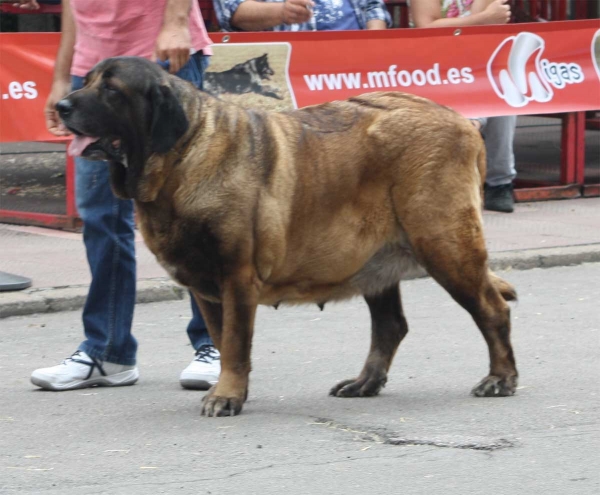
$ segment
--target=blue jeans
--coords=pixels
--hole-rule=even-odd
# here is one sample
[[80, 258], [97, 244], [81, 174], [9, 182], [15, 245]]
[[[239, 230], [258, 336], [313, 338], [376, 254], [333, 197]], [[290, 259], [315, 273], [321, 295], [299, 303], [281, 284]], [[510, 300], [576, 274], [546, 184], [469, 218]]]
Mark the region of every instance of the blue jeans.
[[[92, 280], [83, 312], [83, 325], [86, 339], [78, 348], [96, 359], [124, 365], [134, 365], [136, 361], [137, 342], [131, 331], [136, 294], [136, 268], [134, 234], [134, 212], [133, 201], [119, 199], [114, 196], [110, 187], [109, 168], [106, 162], [90, 161], [79, 157], [75, 159], [76, 175], [76, 199], [78, 211], [83, 221], [83, 237]], [[203, 345], [212, 343], [201, 314], [193, 298], [191, 298], [192, 317], [186, 331], [195, 350]], [[197, 52], [176, 75], [192, 82], [201, 90], [204, 71], [208, 65], [208, 57]], [[80, 89], [83, 85], [83, 78], [72, 75], [72, 90]]]

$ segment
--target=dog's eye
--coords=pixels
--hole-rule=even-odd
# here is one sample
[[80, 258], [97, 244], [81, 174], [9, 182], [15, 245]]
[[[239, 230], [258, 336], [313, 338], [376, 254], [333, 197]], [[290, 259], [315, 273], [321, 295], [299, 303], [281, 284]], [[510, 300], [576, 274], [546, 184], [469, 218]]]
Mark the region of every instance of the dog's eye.
[[118, 93], [118, 89], [113, 86], [109, 84], [105, 81], [104, 80], [101, 86], [102, 90], [108, 91], [110, 93], [114, 94]]

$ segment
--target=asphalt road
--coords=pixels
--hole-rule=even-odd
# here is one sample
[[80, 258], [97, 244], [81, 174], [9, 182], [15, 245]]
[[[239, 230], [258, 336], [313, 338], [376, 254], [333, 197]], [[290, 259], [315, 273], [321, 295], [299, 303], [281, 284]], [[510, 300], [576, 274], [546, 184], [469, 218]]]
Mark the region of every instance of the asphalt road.
[[429, 278], [402, 283], [404, 303], [410, 330], [397, 355], [387, 386], [379, 397], [366, 399], [328, 398], [327, 391], [337, 381], [357, 374], [368, 351], [369, 323], [366, 305], [360, 300], [326, 307], [322, 313], [317, 307], [262, 309], [258, 313], [249, 399], [241, 416], [230, 418], [205, 418], [199, 416], [202, 393], [180, 389], [177, 376], [193, 356], [184, 331], [190, 313], [186, 301], [139, 305], [134, 330], [140, 342], [139, 361], [141, 380], [133, 387], [92, 389], [60, 393], [36, 391], [28, 379], [33, 368], [56, 364], [74, 350], [81, 337], [79, 313], [70, 312], [0, 320], [0, 493], [5, 494], [267, 494], [462, 494], [599, 494], [599, 411], [600, 263], [581, 266], [502, 273], [519, 290], [520, 302], [513, 307], [513, 341], [521, 379], [516, 397], [479, 399], [468, 396], [470, 388], [487, 373], [486, 345], [471, 319]]

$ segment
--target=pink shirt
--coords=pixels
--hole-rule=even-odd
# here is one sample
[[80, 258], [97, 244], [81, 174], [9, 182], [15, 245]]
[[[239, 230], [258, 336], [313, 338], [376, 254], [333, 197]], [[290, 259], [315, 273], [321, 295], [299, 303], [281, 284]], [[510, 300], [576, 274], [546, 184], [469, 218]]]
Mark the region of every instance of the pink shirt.
[[[105, 58], [116, 56], [137, 56], [149, 58], [153, 55], [156, 40], [161, 29], [167, 0], [71, 0], [71, 7], [76, 27], [76, 36], [75, 51], [70, 74], [84, 77], [92, 67]], [[197, 0], [192, 0], [189, 25], [191, 34], [193, 51], [202, 51], [207, 55], [212, 54], [210, 47], [211, 42], [206, 31]]]

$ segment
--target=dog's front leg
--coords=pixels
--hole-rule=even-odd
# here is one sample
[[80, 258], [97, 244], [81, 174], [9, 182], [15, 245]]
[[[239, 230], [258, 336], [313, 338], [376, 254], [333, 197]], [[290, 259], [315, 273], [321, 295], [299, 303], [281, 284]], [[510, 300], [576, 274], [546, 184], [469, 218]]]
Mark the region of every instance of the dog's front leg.
[[253, 273], [244, 273], [230, 278], [224, 282], [222, 292], [222, 329], [220, 341], [218, 344], [221, 355], [221, 374], [218, 382], [207, 394], [203, 400], [202, 414], [208, 416], [233, 416], [239, 414], [246, 399], [251, 365], [250, 359], [254, 322], [258, 300], [258, 289], [255, 282], [256, 278]]
[[221, 347], [221, 340], [223, 325], [223, 318], [222, 303], [215, 303], [204, 300], [201, 296], [192, 289], [192, 293], [203, 317], [207, 326], [208, 332], [214, 344], [219, 351]]
[[271, 97], [276, 99], [283, 100], [284, 98], [280, 93], [279, 88], [274, 87], [267, 85], [252, 84], [252, 90], [256, 93], [260, 94], [267, 97]]

